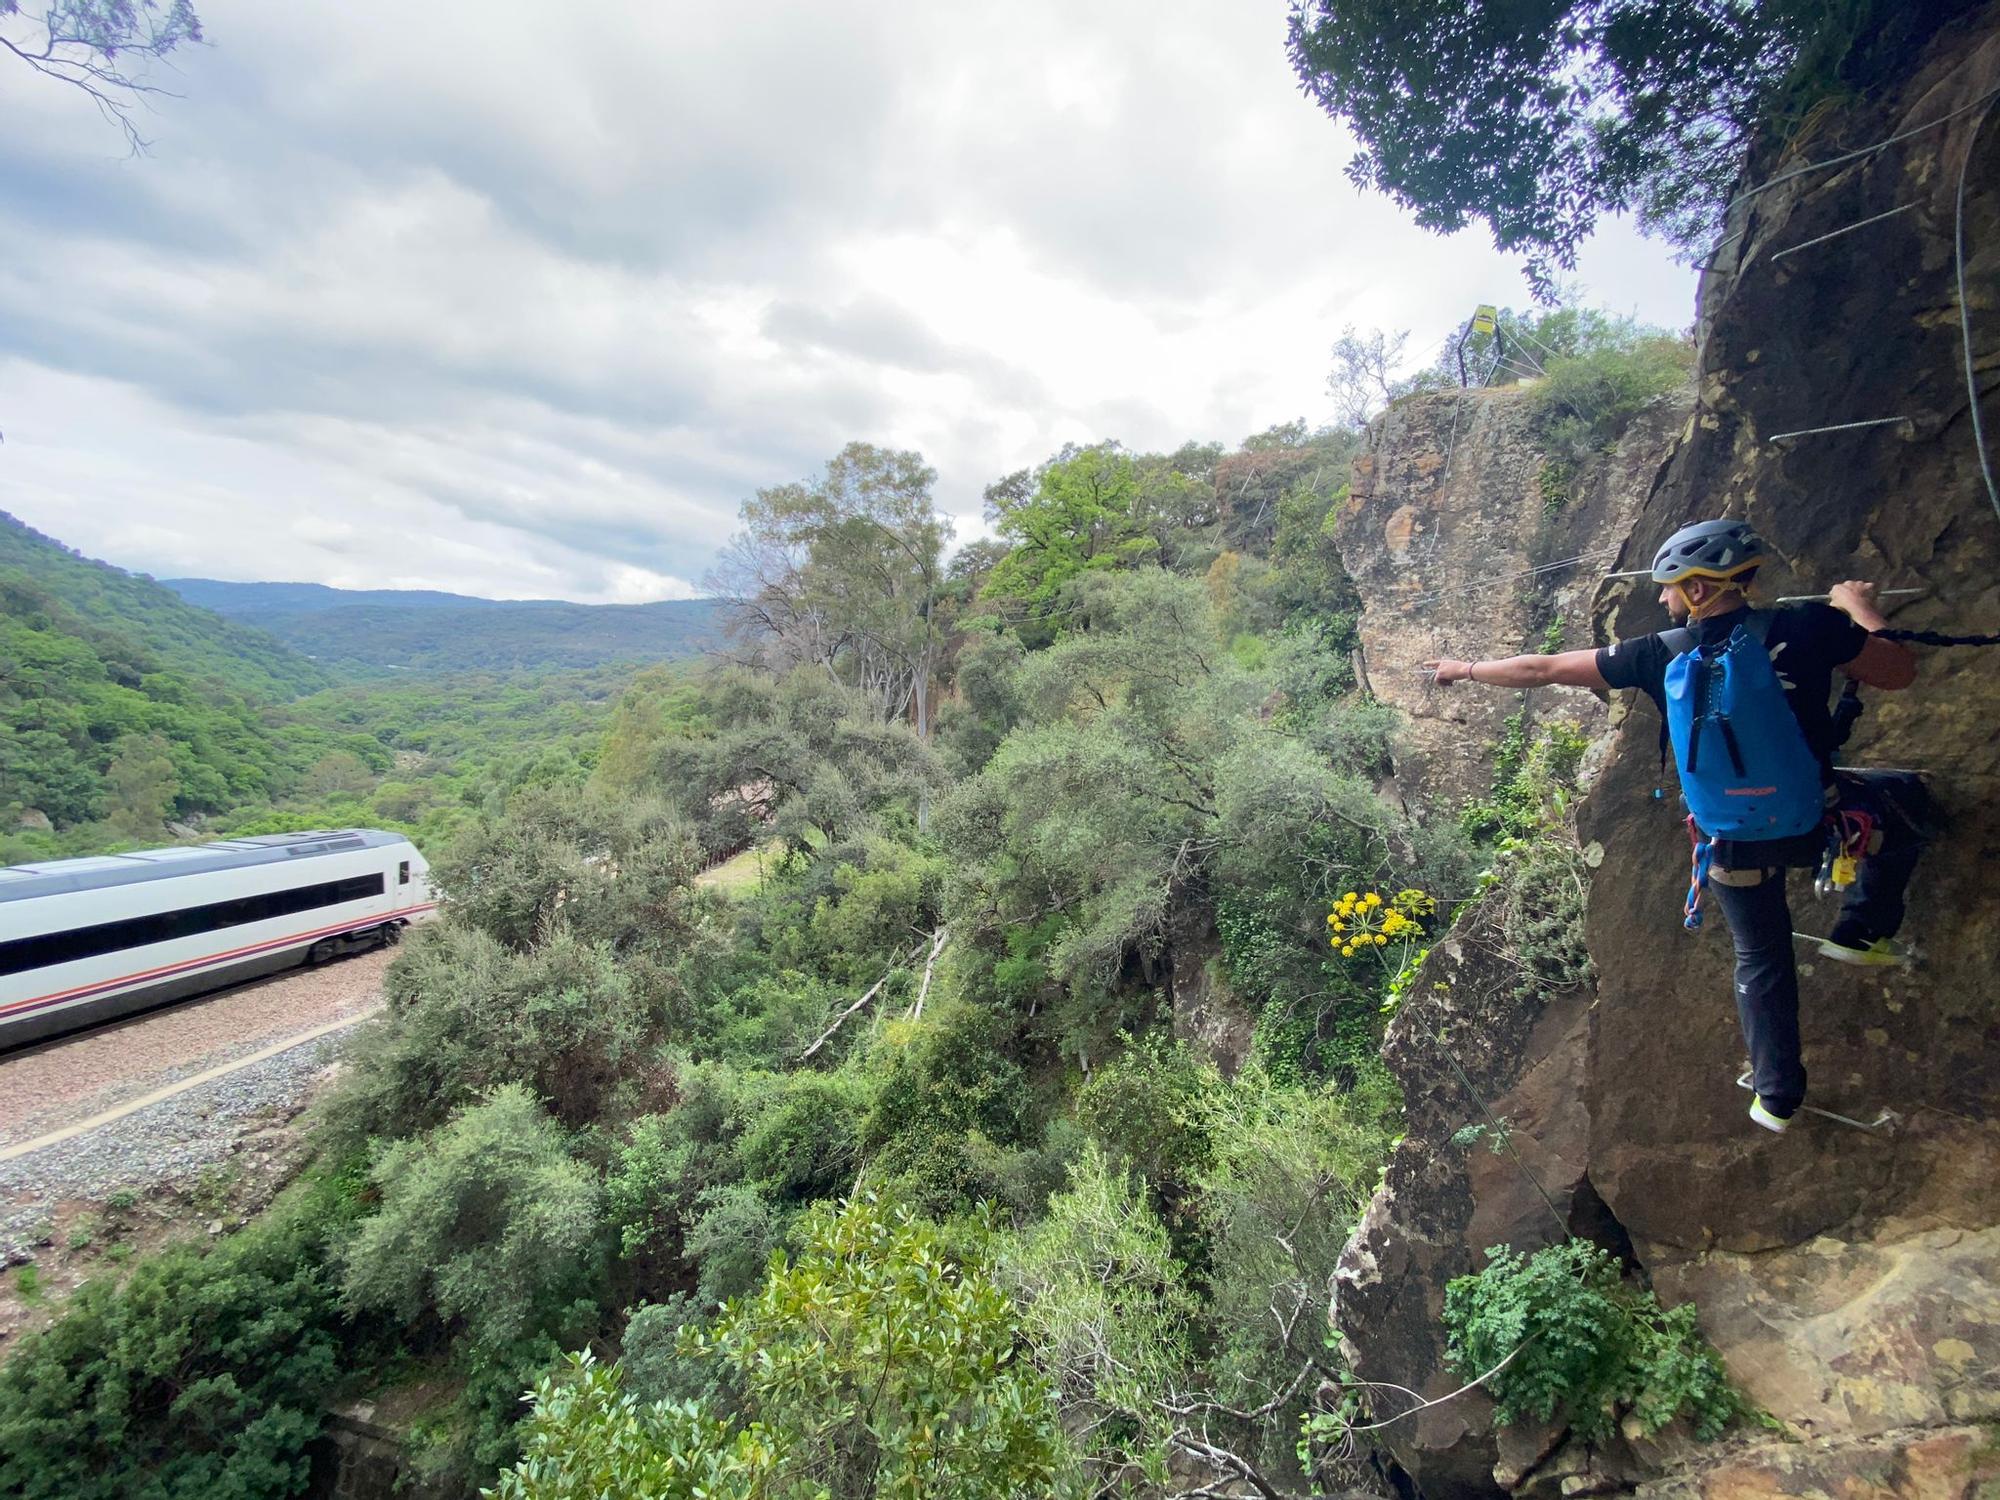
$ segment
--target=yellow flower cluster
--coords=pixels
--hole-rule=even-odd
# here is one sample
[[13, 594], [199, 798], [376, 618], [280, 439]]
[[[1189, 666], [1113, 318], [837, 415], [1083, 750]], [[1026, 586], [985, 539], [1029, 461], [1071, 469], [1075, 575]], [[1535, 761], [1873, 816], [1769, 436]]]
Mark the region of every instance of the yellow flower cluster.
[[1383, 947], [1392, 941], [1406, 941], [1420, 938], [1425, 934], [1416, 917], [1435, 910], [1435, 902], [1421, 891], [1403, 890], [1387, 902], [1379, 892], [1345, 892], [1328, 917], [1331, 944], [1346, 958], [1368, 949]]
[[1406, 888], [1397, 893], [1390, 904], [1397, 910], [1412, 918], [1427, 916], [1436, 911], [1436, 901], [1422, 890]]

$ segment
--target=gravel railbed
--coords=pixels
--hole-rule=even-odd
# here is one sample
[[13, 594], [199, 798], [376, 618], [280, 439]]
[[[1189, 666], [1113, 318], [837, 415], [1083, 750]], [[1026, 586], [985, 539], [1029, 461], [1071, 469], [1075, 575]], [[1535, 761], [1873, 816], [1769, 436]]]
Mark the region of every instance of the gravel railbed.
[[[37, 1139], [330, 1023], [359, 1022], [378, 1008], [389, 954], [376, 951], [314, 969], [291, 971], [0, 1061], [0, 1150]], [[118, 1191], [192, 1186], [205, 1169], [231, 1159], [245, 1134], [293, 1116], [351, 1034], [349, 1025], [77, 1135], [0, 1163], [0, 1265], [35, 1253], [60, 1207], [94, 1205]]]
[[294, 1113], [324, 1069], [335, 1059], [347, 1033], [343, 1031], [316, 1039], [142, 1109], [106, 1125], [0, 1164], [0, 1264], [32, 1255], [59, 1202], [101, 1200], [120, 1189], [138, 1190], [193, 1181], [206, 1166], [229, 1159], [245, 1127]]
[[374, 951], [313, 969], [296, 969], [0, 1061], [0, 1148], [38, 1137], [330, 1021], [364, 1014], [380, 1003], [383, 974], [392, 955]]

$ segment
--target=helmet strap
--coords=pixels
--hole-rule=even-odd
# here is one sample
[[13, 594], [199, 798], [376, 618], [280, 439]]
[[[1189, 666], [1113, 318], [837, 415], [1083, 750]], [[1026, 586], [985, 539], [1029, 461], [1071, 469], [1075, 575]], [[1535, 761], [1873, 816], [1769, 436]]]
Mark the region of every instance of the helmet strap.
[[1706, 601], [1698, 605], [1688, 592], [1686, 580], [1680, 580], [1671, 585], [1679, 594], [1688, 611], [1689, 621], [1698, 621], [1722, 611], [1722, 607], [1732, 595], [1741, 595], [1741, 588], [1734, 583], [1721, 580], [1707, 580], [1721, 585]]

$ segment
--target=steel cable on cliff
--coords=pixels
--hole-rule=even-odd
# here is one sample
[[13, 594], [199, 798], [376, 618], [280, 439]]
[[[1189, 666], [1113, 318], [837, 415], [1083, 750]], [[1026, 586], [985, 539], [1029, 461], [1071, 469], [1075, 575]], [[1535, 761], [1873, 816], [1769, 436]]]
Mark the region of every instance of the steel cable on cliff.
[[[1965, 285], [1964, 208], [1966, 183], [1971, 162], [1995, 97], [2000, 95], [2000, 87], [1987, 92], [1980, 102], [1984, 107], [1971, 127], [1959, 171], [1955, 197], [1954, 260], [1965, 370], [1972, 429], [1981, 472], [1996, 518], [2000, 518], [2000, 488], [1996, 483], [1986, 447], [1972, 344], [1970, 314]], [[1935, 644], [1973, 644], [1969, 641], [1935, 642]]]
[[1815, 163], [1809, 163], [1782, 173], [1733, 197], [1724, 208], [1725, 215], [1738, 205], [1782, 183], [1817, 171], [1829, 169], [1866, 157], [1909, 138], [1927, 132], [2000, 97], [2000, 84], [1969, 102], [1932, 120], [1909, 128], [1874, 144]]
[[1600, 562], [1622, 550], [1623, 543], [1600, 548], [1519, 571], [1506, 573], [1473, 575], [1457, 584], [1428, 589], [1412, 596], [1390, 599], [1388, 603], [1400, 608], [1425, 606], [1447, 597], [1469, 593], [1479, 586], [1506, 582], [1533, 577], [1590, 562]]

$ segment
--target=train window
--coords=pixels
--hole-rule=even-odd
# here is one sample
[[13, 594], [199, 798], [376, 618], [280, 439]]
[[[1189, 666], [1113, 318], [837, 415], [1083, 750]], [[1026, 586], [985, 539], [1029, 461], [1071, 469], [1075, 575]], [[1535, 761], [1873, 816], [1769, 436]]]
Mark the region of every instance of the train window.
[[398, 885], [407, 885], [410, 881], [411, 876], [410, 863], [406, 861], [401, 861], [398, 866]]
[[385, 893], [386, 879], [378, 873], [46, 934], [0, 942], [0, 975], [12, 974], [237, 926], [339, 905]]

